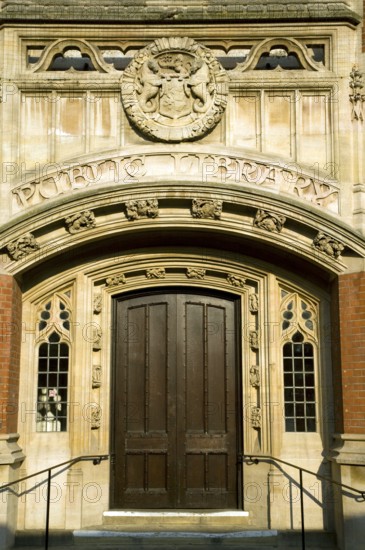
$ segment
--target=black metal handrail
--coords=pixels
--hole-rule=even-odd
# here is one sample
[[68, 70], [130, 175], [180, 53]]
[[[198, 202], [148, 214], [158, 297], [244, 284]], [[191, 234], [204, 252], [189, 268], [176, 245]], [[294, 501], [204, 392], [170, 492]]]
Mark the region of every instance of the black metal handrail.
[[44, 473], [47, 473], [47, 491], [46, 514], [45, 538], [44, 545], [44, 549], [48, 550], [49, 540], [49, 530], [50, 508], [50, 494], [52, 474], [52, 470], [66, 466], [66, 469], [79, 462], [84, 461], [93, 461], [93, 465], [99, 465], [104, 460], [108, 460], [109, 455], [84, 455], [77, 457], [42, 470], [26, 476], [9, 483], [5, 484], [0, 487], [0, 493], [4, 492], [10, 487], [28, 479], [38, 476]]
[[260, 461], [265, 462], [275, 462], [286, 465], [299, 471], [300, 504], [301, 514], [301, 530], [302, 550], [305, 550], [305, 533], [304, 510], [303, 485], [303, 472], [314, 476], [318, 479], [349, 490], [360, 495], [360, 499], [357, 501], [365, 501], [365, 490], [356, 489], [346, 484], [337, 481], [297, 465], [269, 455], [241, 455], [240, 459], [249, 465], [252, 464], [258, 464]]

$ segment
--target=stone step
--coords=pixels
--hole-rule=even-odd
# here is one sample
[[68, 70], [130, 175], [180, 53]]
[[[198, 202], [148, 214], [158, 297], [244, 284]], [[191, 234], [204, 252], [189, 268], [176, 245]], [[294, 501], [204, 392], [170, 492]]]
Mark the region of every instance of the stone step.
[[[246, 550], [301, 550], [301, 533], [297, 531], [281, 532], [274, 530], [252, 530], [225, 532], [159, 531], [121, 531], [115, 528], [97, 526], [99, 527], [76, 530], [72, 532], [61, 531], [57, 532], [51, 531], [49, 549], [62, 550], [113, 550], [135, 549], [146, 550], [191, 550], [195, 548], [199, 550], [216, 550], [220, 548], [227, 550], [238, 550], [238, 548]], [[306, 533], [306, 550], [337, 550], [333, 533], [311, 531]], [[17, 534], [15, 550], [44, 550], [44, 532], [25, 531]]]
[[139, 531], [143, 530], [166, 531], [192, 531], [197, 530], [220, 531], [243, 530], [249, 528], [249, 513], [244, 511], [236, 510], [213, 511], [209, 510], [189, 511], [172, 511], [164, 510], [144, 511], [140, 510], [124, 511], [113, 510], [104, 512], [103, 517], [103, 525], [109, 527], [114, 527], [120, 530], [132, 530]]

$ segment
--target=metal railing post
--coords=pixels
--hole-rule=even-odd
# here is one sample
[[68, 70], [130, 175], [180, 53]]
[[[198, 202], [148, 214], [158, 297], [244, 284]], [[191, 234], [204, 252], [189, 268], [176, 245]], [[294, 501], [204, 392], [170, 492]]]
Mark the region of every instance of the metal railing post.
[[300, 467], [299, 471], [300, 485], [300, 495], [301, 515], [301, 534], [302, 546], [302, 550], [305, 550], [305, 534], [304, 513], [304, 505], [303, 484], [303, 471]]
[[49, 527], [50, 507], [50, 500], [51, 480], [51, 469], [48, 470], [47, 489], [47, 494], [46, 513], [46, 517], [45, 538], [45, 550], [48, 550], [49, 536]]

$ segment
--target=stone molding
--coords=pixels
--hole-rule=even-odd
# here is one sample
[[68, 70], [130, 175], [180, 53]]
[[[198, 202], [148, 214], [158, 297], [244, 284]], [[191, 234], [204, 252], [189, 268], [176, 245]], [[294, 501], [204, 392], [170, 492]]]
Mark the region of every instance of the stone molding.
[[334, 437], [335, 442], [330, 453], [329, 459], [334, 462], [341, 465], [365, 466], [365, 434], [335, 434]]
[[187, 0], [183, 5], [179, 3], [166, 6], [163, 2], [149, 2], [145, 0], [135, 0], [132, 10], [130, 2], [119, 2], [115, 0], [104, 1], [102, 5], [95, 0], [86, 3], [79, 0], [69, 0], [60, 4], [57, 0], [49, 1], [46, 5], [39, 0], [20, 1], [16, 0], [7, 0], [2, 3], [0, 14], [1, 21], [33, 20], [40, 21], [78, 21], [83, 23], [87, 21], [101, 23], [111, 21], [115, 22], [128, 21], [140, 22], [149, 21], [158, 21], [159, 25], [173, 21], [216, 21], [220, 23], [225, 20], [263, 22], [269, 21], [302, 20], [319, 21], [342, 20], [357, 25], [361, 19], [359, 15], [349, 8], [345, 2], [337, 2], [333, 0], [328, 0], [324, 2], [311, 1], [301, 2], [288, 0], [279, 2], [257, 2], [251, 0], [238, 4], [232, 1], [224, 5], [213, 3], [208, 0]]
[[23, 461], [25, 459], [25, 455], [22, 450], [19, 446], [17, 442], [20, 436], [16, 433], [12, 434], [8, 434], [0, 435], [0, 465], [8, 465]]

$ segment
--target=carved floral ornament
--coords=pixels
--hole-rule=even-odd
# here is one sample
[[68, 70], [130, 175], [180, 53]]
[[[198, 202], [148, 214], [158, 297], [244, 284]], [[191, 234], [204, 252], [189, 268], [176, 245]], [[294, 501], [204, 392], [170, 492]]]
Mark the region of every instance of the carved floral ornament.
[[363, 113], [363, 104], [365, 101], [365, 94], [362, 93], [364, 87], [363, 74], [359, 70], [358, 66], [354, 65], [350, 74], [350, 82], [351, 94], [349, 95], [350, 101], [352, 104], [352, 120], [357, 120], [363, 122], [364, 118]]
[[226, 108], [228, 92], [228, 76], [209, 49], [187, 37], [159, 38], [138, 52], [124, 72], [121, 82], [122, 103], [131, 123], [143, 134], [158, 141], [177, 142], [194, 140], [203, 136], [215, 127], [220, 120]]
[[21, 237], [11, 242], [7, 245], [7, 249], [10, 256], [13, 260], [17, 261], [22, 259], [40, 248], [33, 234], [27, 233]]
[[313, 241], [313, 246], [314, 248], [323, 252], [329, 257], [334, 259], [338, 259], [344, 249], [344, 245], [337, 240], [332, 237], [327, 235], [320, 231], [316, 236]]

